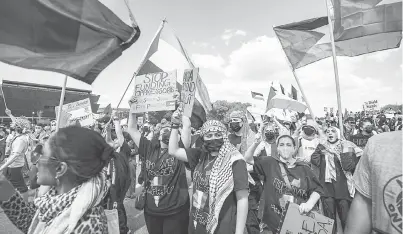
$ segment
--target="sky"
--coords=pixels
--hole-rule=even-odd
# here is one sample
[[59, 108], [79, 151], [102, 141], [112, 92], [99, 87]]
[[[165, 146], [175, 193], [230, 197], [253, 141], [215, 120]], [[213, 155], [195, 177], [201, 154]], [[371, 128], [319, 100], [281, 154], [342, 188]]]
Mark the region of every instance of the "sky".
[[[200, 74], [208, 89], [212, 101], [220, 100], [253, 102], [250, 91], [259, 92], [267, 96], [272, 81], [280, 82], [288, 90], [291, 84], [298, 88], [285, 56], [272, 29], [275, 26], [326, 15], [326, 8], [324, 0], [306, 0], [302, 1], [288, 0], [277, 1], [257, 0], [252, 1], [208, 0], [201, 1], [187, 0], [149, 0], [145, 1], [129, 0], [132, 11], [141, 30], [139, 41], [122, 53], [124, 54], [102, 72], [92, 86], [69, 78], [67, 87], [92, 89], [93, 93], [101, 95], [99, 103], [103, 106], [108, 104], [117, 105], [133, 74], [137, 69], [142, 58], [162, 19], [166, 18], [170, 28], [180, 39], [196, 66], [200, 68]], [[342, 108], [354, 111], [361, 110], [363, 102], [377, 99], [381, 105], [402, 103], [402, 48], [350, 58], [344, 57], [337, 58], [341, 91]], [[335, 82], [332, 57], [296, 70], [296, 74], [316, 116], [324, 116], [323, 107], [337, 107]], [[49, 72], [29, 70], [0, 63], [0, 75], [4, 80], [21, 81], [62, 86], [64, 75]], [[123, 0], [100, 0], [124, 21], [129, 24], [129, 16]], [[131, 86], [120, 107], [128, 107], [127, 101], [135, 89]]]

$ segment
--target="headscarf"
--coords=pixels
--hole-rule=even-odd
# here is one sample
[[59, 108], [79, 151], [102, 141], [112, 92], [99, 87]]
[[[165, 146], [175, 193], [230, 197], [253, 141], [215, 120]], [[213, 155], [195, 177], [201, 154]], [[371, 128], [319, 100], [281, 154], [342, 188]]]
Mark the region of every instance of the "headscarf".
[[[336, 168], [334, 160], [335, 155], [341, 163], [340, 153], [341, 154], [344, 147], [350, 147], [354, 149], [354, 153], [358, 156], [362, 154], [363, 151], [353, 143], [349, 141], [340, 138], [340, 131], [337, 127], [330, 126], [326, 131], [329, 129], [335, 129], [339, 137], [338, 141], [334, 143], [331, 143], [327, 140], [321, 143], [325, 149], [325, 159], [326, 163], [325, 172], [325, 182], [332, 183], [332, 180], [336, 181]], [[352, 175], [352, 173], [341, 168], [347, 179], [347, 184], [349, 192], [351, 197], [354, 197], [355, 191]]]
[[217, 226], [220, 212], [225, 200], [231, 193], [233, 191], [234, 185], [232, 166], [235, 161], [240, 160], [244, 160], [243, 156], [239, 152], [229, 141], [227, 137], [226, 131], [226, 127], [220, 121], [214, 120], [209, 120], [202, 125], [201, 132], [201, 136], [204, 136], [207, 132], [217, 131], [222, 133], [223, 135], [224, 144], [220, 147], [219, 153], [213, 165], [209, 179], [209, 214], [206, 228], [209, 233], [213, 234]]
[[31, 125], [30, 121], [24, 116], [19, 116], [21, 117], [16, 117], [13, 119], [13, 123], [18, 127], [22, 129], [30, 129]]
[[249, 124], [248, 124], [246, 116], [242, 111], [234, 111], [230, 113], [230, 118], [240, 118], [242, 121], [243, 125], [240, 131], [241, 133], [241, 141], [239, 151], [242, 153], [240, 154], [244, 154], [248, 148], [248, 145], [250, 145], [254, 139], [254, 135], [252, 130], [250, 130]]

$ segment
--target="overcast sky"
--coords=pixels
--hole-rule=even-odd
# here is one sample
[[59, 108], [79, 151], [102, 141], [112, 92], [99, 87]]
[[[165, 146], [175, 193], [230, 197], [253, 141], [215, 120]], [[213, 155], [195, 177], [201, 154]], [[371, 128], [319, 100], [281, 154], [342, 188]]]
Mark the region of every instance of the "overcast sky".
[[[166, 17], [169, 25], [181, 40], [195, 63], [201, 70], [201, 76], [209, 91], [212, 101], [220, 100], [252, 102], [250, 91], [260, 92], [267, 95], [271, 81], [280, 81], [288, 90], [291, 83], [298, 87], [272, 29], [273, 25], [279, 25], [326, 15], [325, 1], [321, 0], [306, 0], [302, 1], [288, 0], [277, 1], [257, 0], [252, 1], [208, 0], [201, 1], [185, 0], [149, 0], [145, 1], [129, 0], [134, 14], [142, 32], [140, 39], [119, 58], [105, 70], [101, 74], [91, 87], [69, 78], [67, 86], [78, 88], [92, 88], [93, 92], [101, 95], [100, 103], [116, 105], [146, 50], [162, 19]], [[364, 101], [378, 99], [381, 105], [402, 103], [402, 48], [351, 58], [338, 57], [342, 102], [342, 107], [353, 111], [361, 109]], [[317, 116], [323, 115], [323, 107], [337, 107], [335, 85], [332, 59], [329, 58], [297, 70], [301, 84]], [[63, 81], [63, 75], [47, 72], [27, 70], [0, 63], [0, 76], [5, 80], [13, 80], [37, 83], [45, 83], [61, 86]], [[101, 0], [128, 24], [129, 18], [123, 0]], [[122, 107], [128, 107], [126, 99]], [[130, 96], [134, 90], [129, 90]]]

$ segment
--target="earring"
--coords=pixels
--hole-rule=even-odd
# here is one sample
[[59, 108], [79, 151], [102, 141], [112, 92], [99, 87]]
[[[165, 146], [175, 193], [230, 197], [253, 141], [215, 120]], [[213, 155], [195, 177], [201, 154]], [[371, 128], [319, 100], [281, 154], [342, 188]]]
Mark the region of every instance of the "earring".
[[56, 185], [59, 186], [60, 185], [59, 176], [57, 176], [55, 177], [56, 183]]

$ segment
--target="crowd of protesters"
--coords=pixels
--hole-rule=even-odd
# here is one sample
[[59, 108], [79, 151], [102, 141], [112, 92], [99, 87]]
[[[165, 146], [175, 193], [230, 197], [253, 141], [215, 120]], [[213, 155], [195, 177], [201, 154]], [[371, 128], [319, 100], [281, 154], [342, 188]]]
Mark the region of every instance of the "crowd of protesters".
[[[144, 217], [149, 234], [206, 234], [277, 233], [289, 202], [298, 204], [301, 215], [315, 211], [336, 221], [333, 231], [343, 230], [347, 233], [399, 233], [401, 227], [392, 214], [392, 207], [401, 213], [401, 139], [402, 117], [400, 112], [387, 119], [384, 112], [373, 115], [358, 113], [345, 115], [342, 136], [336, 117], [329, 113], [323, 118], [312, 119], [310, 115], [297, 113], [288, 120], [282, 120], [273, 115], [265, 115], [260, 123], [248, 121], [244, 112], [236, 111], [230, 113], [228, 121], [209, 120], [199, 129], [192, 129], [190, 118], [183, 116], [179, 106], [170, 119], [164, 119], [155, 126], [147, 122], [138, 127], [136, 114], [130, 114], [127, 125], [121, 126], [119, 118], [114, 115], [99, 119], [93, 126], [85, 128], [76, 124], [56, 131], [56, 120], [49, 125], [33, 124], [26, 118], [13, 116], [10, 110], [5, 111], [12, 121], [9, 126], [0, 126], [0, 141], [1, 161], [0, 206], [14, 225], [25, 233], [108, 233], [108, 223], [104, 210], [117, 209], [120, 233], [130, 233], [127, 216], [123, 202], [126, 197], [137, 203], [143, 198]], [[383, 148], [388, 159], [380, 165], [376, 164]], [[382, 197], [389, 205], [386, 211], [378, 204], [373, 203]], [[361, 218], [356, 222], [355, 215], [361, 211], [369, 221]], [[137, 183], [142, 185], [142, 194], [135, 196]], [[35, 191], [34, 200], [28, 198], [28, 190]], [[397, 184], [389, 184], [389, 179], [397, 178]], [[386, 167], [391, 171], [382, 174]], [[383, 167], [373, 171], [372, 167]], [[142, 169], [138, 177], [136, 171]]]

